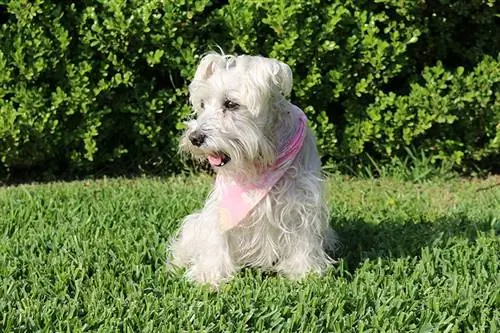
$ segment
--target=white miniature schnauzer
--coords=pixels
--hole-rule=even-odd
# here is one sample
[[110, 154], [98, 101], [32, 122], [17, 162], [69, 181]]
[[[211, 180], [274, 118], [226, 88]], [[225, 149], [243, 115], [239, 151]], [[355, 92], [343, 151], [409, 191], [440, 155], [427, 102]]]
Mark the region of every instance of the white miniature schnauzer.
[[323, 199], [321, 164], [314, 139], [304, 112], [287, 100], [292, 88], [292, 74], [289, 66], [279, 61], [258, 56], [231, 56], [211, 53], [202, 58], [189, 89], [196, 119], [190, 121], [181, 141], [180, 148], [198, 159], [209, 162], [217, 174], [214, 188], [202, 209], [184, 219], [180, 233], [171, 245], [172, 266], [187, 268], [186, 274], [191, 280], [216, 286], [230, 278], [240, 267], [251, 266], [277, 272], [294, 279], [300, 278], [311, 272], [322, 273], [333, 261], [327, 253], [335, 248], [335, 233], [330, 229], [327, 208]]

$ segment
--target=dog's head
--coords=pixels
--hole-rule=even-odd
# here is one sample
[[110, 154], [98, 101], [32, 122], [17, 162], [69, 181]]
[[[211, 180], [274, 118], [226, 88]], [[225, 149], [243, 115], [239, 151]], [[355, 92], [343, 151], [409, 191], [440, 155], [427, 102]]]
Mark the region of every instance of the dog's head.
[[193, 80], [189, 87], [190, 98], [194, 111], [194, 119], [188, 122], [188, 127], [181, 140], [181, 149], [190, 152], [194, 157], [202, 160], [207, 159], [216, 172], [251, 173], [259, 168], [274, 164], [276, 156], [276, 135], [282, 115], [288, 107], [289, 103], [286, 99], [290, 94], [292, 86], [292, 74], [289, 66], [279, 61], [258, 56], [232, 56], [216, 54], [208, 54], [201, 59]]

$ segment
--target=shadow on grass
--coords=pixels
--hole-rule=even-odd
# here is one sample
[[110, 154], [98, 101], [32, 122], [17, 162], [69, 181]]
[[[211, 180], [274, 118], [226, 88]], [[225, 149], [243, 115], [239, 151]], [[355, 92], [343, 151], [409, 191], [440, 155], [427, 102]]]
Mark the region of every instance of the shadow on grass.
[[377, 224], [369, 223], [359, 219], [337, 219], [331, 222], [338, 235], [341, 243], [338, 258], [343, 259], [349, 272], [353, 273], [364, 260], [378, 258], [387, 259], [419, 256], [422, 248], [434, 246], [437, 242], [446, 243], [449, 239], [457, 237], [471, 241], [475, 240], [479, 233], [494, 230], [496, 234], [500, 235], [500, 225], [497, 221], [494, 225], [491, 220], [473, 221], [469, 217], [456, 216], [443, 218], [433, 222], [425, 221], [417, 221], [404, 223], [384, 222]]

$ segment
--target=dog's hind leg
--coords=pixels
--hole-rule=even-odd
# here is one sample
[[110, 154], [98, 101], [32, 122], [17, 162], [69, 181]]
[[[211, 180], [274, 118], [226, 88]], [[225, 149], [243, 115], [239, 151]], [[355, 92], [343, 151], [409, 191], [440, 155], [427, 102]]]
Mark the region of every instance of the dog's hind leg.
[[309, 214], [308, 217], [302, 215], [301, 218], [308, 219], [308, 222], [300, 223], [303, 227], [299, 228], [289, 235], [287, 242], [282, 244], [280, 258], [275, 268], [275, 270], [292, 279], [299, 279], [310, 273], [323, 273], [334, 261], [327, 252], [335, 251], [336, 236], [333, 230], [326, 224], [323, 214]]

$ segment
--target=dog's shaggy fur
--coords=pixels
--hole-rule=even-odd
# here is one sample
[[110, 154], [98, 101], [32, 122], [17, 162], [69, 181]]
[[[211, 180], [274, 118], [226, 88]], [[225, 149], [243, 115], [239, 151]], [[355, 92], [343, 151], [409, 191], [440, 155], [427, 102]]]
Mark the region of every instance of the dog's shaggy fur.
[[[253, 266], [280, 273], [291, 278], [300, 278], [311, 272], [322, 273], [332, 261], [327, 252], [334, 249], [335, 236], [328, 223], [328, 212], [323, 198], [321, 166], [316, 147], [315, 139], [309, 128], [306, 128], [305, 140], [298, 154], [281, 178], [242, 222], [228, 230], [220, 230], [220, 189], [216, 186], [209, 196], [202, 210], [186, 217], [183, 221], [181, 231], [171, 244], [172, 266], [187, 268], [186, 274], [191, 280], [216, 286], [228, 279], [241, 267]], [[212, 164], [218, 176], [232, 177], [244, 182], [252, 183], [268, 168], [276, 162], [281, 136], [289, 136], [295, 129], [293, 110], [298, 109], [287, 100], [292, 88], [292, 73], [287, 65], [279, 61], [258, 56], [231, 56], [212, 53], [203, 57], [189, 87], [191, 101], [195, 114], [181, 140], [180, 149], [188, 152], [195, 158], [203, 160], [215, 155], [219, 159]]]

